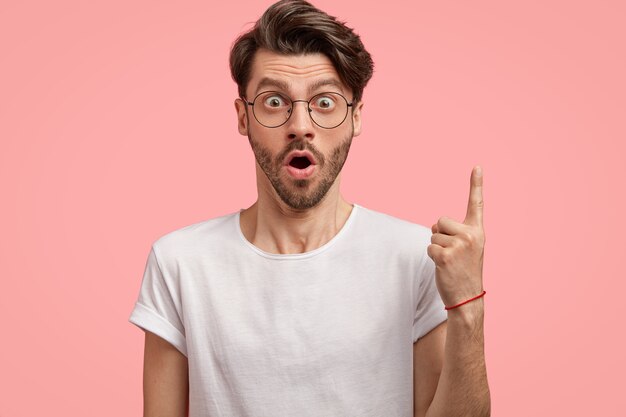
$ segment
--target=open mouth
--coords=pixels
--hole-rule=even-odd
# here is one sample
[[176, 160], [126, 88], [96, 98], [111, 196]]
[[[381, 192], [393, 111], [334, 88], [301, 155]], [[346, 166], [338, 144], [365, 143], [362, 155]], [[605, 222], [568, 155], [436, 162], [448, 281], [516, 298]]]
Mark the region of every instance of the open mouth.
[[285, 167], [290, 176], [297, 179], [306, 179], [312, 177], [317, 170], [317, 162], [309, 152], [305, 151], [294, 151], [287, 157]]
[[295, 168], [300, 169], [304, 169], [311, 165], [311, 161], [305, 156], [299, 156], [292, 158], [289, 163], [289, 165]]

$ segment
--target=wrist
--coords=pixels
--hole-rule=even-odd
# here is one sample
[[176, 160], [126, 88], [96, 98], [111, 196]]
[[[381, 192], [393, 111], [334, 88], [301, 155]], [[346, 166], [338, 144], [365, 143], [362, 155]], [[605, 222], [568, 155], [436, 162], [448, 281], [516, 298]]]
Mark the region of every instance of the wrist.
[[484, 298], [482, 297], [447, 311], [449, 320], [457, 321], [469, 325], [474, 325], [477, 323], [482, 323], [484, 320]]

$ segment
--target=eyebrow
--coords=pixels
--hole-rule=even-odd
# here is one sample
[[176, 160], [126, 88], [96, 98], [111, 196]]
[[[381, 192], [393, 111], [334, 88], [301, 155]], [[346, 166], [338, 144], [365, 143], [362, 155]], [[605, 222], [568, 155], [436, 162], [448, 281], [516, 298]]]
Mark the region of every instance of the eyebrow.
[[[284, 81], [267, 77], [263, 77], [260, 81], [257, 87], [255, 94], [258, 94], [262, 88], [267, 87], [276, 87], [281, 90], [285, 91], [289, 91], [289, 83]], [[318, 80], [311, 84], [308, 89], [308, 93], [311, 93], [321, 87], [329, 85], [337, 87], [343, 94], [343, 87], [342, 83], [337, 80], [333, 78], [327, 78]]]

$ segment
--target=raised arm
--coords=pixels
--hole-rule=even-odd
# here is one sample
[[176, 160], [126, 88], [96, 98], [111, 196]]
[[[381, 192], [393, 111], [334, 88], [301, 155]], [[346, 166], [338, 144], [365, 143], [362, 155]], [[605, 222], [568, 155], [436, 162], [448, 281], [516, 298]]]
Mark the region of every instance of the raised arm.
[[188, 364], [187, 357], [167, 341], [151, 332], [145, 330], [144, 368], [143, 373], [144, 417], [188, 417], [188, 399], [189, 395], [188, 374]]
[[[475, 167], [471, 174], [469, 200], [465, 219], [462, 224], [447, 217], [442, 217], [432, 228], [433, 233], [428, 250], [428, 254], [436, 264], [436, 281], [438, 290], [445, 305], [454, 308], [449, 309], [444, 339], [441, 331], [425, 337], [426, 346], [419, 350], [435, 352], [430, 355], [442, 366], [433, 399], [426, 412], [425, 417], [490, 417], [490, 394], [487, 378], [484, 351], [484, 298], [475, 298], [483, 293], [482, 274], [485, 237], [483, 227], [483, 198], [482, 193], [483, 179], [480, 167]], [[417, 342], [417, 350], [422, 342]], [[443, 346], [443, 358], [440, 357]]]

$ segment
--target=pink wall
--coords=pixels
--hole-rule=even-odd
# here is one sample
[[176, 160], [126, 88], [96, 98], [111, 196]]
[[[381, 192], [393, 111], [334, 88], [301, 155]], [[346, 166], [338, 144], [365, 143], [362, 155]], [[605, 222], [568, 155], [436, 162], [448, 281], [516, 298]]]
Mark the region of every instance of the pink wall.
[[[626, 104], [625, 4], [619, 1], [429, 2], [389, 1], [367, 5], [362, 1], [320, 0], [314, 4], [354, 26], [376, 61], [376, 72], [365, 94], [364, 133], [356, 139], [343, 174], [342, 190], [349, 201], [429, 226], [441, 215], [464, 219], [471, 167], [479, 163], [484, 169], [485, 225], [486, 350], [494, 416], [624, 416], [623, 376], [626, 371], [623, 308], [626, 298], [624, 251]], [[0, 277], [0, 416], [141, 416], [143, 333], [127, 321], [137, 294], [150, 243], [167, 231], [248, 206], [256, 199], [253, 158], [246, 139], [237, 133], [233, 101], [237, 90], [228, 73], [227, 58], [230, 44], [271, 2], [207, 2], [101, 1], [7, 1], [0, 4]]]

